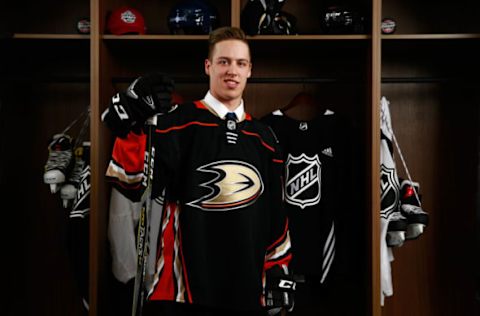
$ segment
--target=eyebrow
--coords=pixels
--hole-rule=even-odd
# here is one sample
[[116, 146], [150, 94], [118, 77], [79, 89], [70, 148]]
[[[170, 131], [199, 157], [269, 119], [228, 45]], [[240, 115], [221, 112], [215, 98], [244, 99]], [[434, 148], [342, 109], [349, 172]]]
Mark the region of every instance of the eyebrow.
[[250, 60], [245, 58], [238, 58], [238, 59], [222, 56], [216, 58], [218, 59], [216, 60], [220, 59], [226, 59], [230, 61], [232, 60], [239, 61], [244, 61], [250, 63]]

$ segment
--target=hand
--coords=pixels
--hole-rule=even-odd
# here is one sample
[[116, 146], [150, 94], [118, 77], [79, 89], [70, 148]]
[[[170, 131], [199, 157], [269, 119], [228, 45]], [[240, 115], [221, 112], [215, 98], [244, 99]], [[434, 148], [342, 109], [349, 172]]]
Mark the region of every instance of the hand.
[[265, 302], [269, 315], [276, 315], [285, 309], [289, 311], [293, 309], [294, 303], [294, 294], [296, 283], [291, 276], [284, 272], [284, 270], [278, 266], [275, 266], [266, 271], [265, 300]]
[[133, 118], [133, 114], [131, 109], [133, 105], [134, 101], [127, 97], [124, 92], [115, 94], [111, 99], [109, 105], [102, 114], [101, 117], [102, 123], [103, 121], [116, 137], [126, 138], [128, 134], [132, 131], [136, 129], [140, 130], [138, 127], [137, 121]]
[[125, 92], [121, 92], [114, 95], [111, 100], [109, 106], [103, 113], [101, 118], [116, 136], [124, 138], [131, 131], [140, 131], [148, 118], [156, 114], [168, 112], [172, 107], [172, 94], [174, 87], [174, 83], [172, 79], [166, 75], [161, 73], [153, 73], [138, 78], [129, 86]]
[[163, 73], [152, 73], [139, 77], [127, 88], [126, 95], [138, 102], [137, 106], [131, 109], [135, 113], [137, 118], [139, 118], [143, 121], [155, 114], [162, 113], [166, 113], [172, 108], [172, 93], [174, 89], [174, 81], [167, 75]]

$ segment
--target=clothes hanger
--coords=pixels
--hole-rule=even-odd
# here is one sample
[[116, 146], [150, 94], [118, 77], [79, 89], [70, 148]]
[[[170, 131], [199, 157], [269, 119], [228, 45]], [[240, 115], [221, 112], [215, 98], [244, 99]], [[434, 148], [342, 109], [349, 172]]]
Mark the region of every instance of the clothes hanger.
[[316, 106], [317, 103], [312, 94], [305, 91], [301, 91], [294, 96], [291, 101], [282, 108], [281, 109], [282, 112], [285, 112], [295, 107], [312, 107]]
[[306, 121], [315, 118], [319, 113], [321, 109], [321, 106], [312, 93], [311, 93], [304, 90], [297, 93], [292, 99], [292, 100], [279, 110], [284, 114], [284, 115], [293, 119]]

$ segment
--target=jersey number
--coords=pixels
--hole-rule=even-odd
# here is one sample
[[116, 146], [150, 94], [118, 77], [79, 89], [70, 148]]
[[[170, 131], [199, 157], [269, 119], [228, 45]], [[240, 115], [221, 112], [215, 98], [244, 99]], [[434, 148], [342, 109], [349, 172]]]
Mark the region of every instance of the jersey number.
[[117, 113], [119, 118], [122, 120], [128, 120], [129, 118], [129, 117], [126, 111], [122, 105], [120, 103], [119, 105], [120, 99], [120, 98], [119, 94], [116, 94], [112, 99], [114, 107]]

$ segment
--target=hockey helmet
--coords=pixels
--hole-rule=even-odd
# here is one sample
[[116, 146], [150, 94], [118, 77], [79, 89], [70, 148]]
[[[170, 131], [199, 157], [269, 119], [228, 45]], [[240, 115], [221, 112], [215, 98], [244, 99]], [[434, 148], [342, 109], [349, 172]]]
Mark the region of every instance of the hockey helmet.
[[203, 0], [184, 0], [175, 5], [171, 10], [168, 16], [168, 26], [171, 34], [187, 34], [192, 35], [203, 34], [207, 34], [217, 27], [218, 21], [218, 15], [216, 9]]
[[250, 35], [261, 34], [295, 34], [296, 32], [295, 28], [296, 18], [292, 15], [281, 10], [286, 0], [249, 0], [242, 11], [241, 16], [241, 25], [245, 32]]
[[296, 18], [292, 15], [284, 11], [280, 11], [273, 14], [266, 13], [261, 17], [259, 27], [259, 34], [269, 34], [288, 35], [292, 35], [297, 33], [296, 28]]
[[365, 32], [365, 18], [356, 10], [341, 6], [330, 6], [324, 10], [321, 15], [321, 22], [322, 28], [325, 33], [336, 34], [357, 34]]
[[247, 35], [255, 35], [259, 33], [259, 23], [260, 19], [265, 12], [266, 6], [265, 0], [249, 0], [246, 4], [241, 13], [241, 27]]

